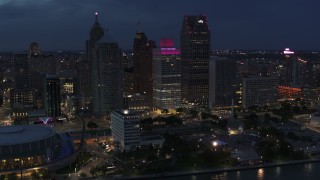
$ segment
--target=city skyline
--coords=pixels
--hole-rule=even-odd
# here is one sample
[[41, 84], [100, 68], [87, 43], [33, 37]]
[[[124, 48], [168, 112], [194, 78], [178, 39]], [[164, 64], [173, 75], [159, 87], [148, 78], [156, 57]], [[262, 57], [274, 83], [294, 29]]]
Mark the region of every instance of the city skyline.
[[241, 2], [230, 0], [222, 2], [215, 2], [202, 0], [195, 2], [190, 0], [181, 2], [164, 0], [160, 2], [149, 2], [145, 0], [131, 1], [126, 0], [118, 1], [111, 0], [107, 1], [59, 1], [48, 0], [39, 2], [34, 0], [26, 1], [15, 1], [1, 0], [0, 5], [0, 19], [3, 28], [0, 29], [0, 51], [22, 51], [27, 49], [29, 44], [34, 41], [38, 42], [43, 50], [47, 51], [60, 50], [85, 50], [83, 43], [87, 39], [88, 27], [92, 26], [95, 11], [99, 12], [99, 20], [110, 36], [118, 42], [120, 47], [125, 50], [132, 49], [133, 40], [136, 30], [141, 30], [151, 39], [158, 41], [163, 37], [169, 37], [174, 39], [176, 45], [179, 46], [179, 33], [182, 25], [181, 21], [184, 15], [198, 15], [202, 14], [207, 16], [212, 34], [212, 49], [282, 49], [286, 47], [296, 50], [320, 50], [317, 46], [320, 36], [317, 32], [320, 30], [320, 25], [314, 23], [319, 15], [316, 8], [320, 3], [312, 0], [307, 3], [299, 0], [293, 1], [285, 0], [281, 1], [255, 2], [249, 0]]

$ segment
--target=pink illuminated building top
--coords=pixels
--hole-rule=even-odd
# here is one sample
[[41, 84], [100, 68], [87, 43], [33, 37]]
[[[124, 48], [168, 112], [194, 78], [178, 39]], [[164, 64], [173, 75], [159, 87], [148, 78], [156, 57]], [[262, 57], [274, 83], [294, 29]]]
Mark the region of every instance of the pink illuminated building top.
[[160, 41], [160, 47], [163, 48], [167, 48], [174, 47], [174, 44], [173, 39], [167, 38], [162, 38]]
[[180, 50], [176, 48], [174, 48], [174, 44], [173, 39], [167, 38], [162, 38], [160, 41], [160, 49], [154, 51], [154, 54], [157, 55], [180, 55]]

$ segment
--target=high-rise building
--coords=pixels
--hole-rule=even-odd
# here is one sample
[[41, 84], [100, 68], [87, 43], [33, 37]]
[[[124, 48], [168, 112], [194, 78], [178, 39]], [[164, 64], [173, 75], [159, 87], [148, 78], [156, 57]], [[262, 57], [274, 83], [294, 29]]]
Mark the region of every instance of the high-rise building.
[[104, 31], [100, 24], [98, 20], [98, 14], [96, 11], [95, 16], [95, 21], [90, 31], [90, 35], [89, 40], [86, 41], [86, 52], [84, 56], [82, 56], [82, 57], [78, 64], [79, 82], [79, 86], [80, 92], [82, 99], [82, 107], [86, 109], [92, 110], [93, 105], [92, 104], [93, 93], [92, 88], [92, 76], [91, 67], [93, 59], [94, 47], [97, 42], [103, 37], [104, 33]]
[[135, 111], [129, 110], [118, 110], [111, 113], [111, 133], [115, 143], [118, 149], [122, 151], [124, 150], [127, 151], [136, 149], [139, 144], [140, 144], [140, 118]]
[[243, 78], [242, 89], [242, 106], [245, 108], [255, 105], [261, 106], [266, 105], [273, 104], [277, 102], [278, 98], [277, 88], [279, 84], [279, 80], [278, 77], [268, 77], [256, 76], [258, 77], [253, 77]]
[[177, 108], [181, 106], [181, 69], [180, 64], [181, 66], [180, 50], [173, 47], [173, 39], [161, 39], [160, 48], [153, 49], [153, 104], [154, 108], [159, 109], [173, 109]]
[[61, 116], [61, 112], [60, 95], [60, 85], [59, 78], [55, 75], [47, 74], [45, 80], [45, 86], [44, 90], [45, 100], [45, 109], [48, 116], [56, 117]]
[[220, 107], [231, 106], [232, 98], [237, 106], [240, 100], [240, 96], [239, 91], [240, 80], [237, 76], [236, 60], [224, 57], [215, 57], [210, 60], [209, 65], [209, 107]]
[[303, 77], [307, 76], [308, 69], [307, 71], [307, 65], [308, 61], [304, 60], [296, 55], [295, 55], [293, 51], [292, 51], [288, 48], [286, 48], [283, 53], [285, 56], [284, 63], [283, 61], [284, 70], [281, 81], [281, 84], [286, 86], [295, 87], [300, 87], [308, 83], [306, 82], [304, 82], [308, 79]]
[[153, 86], [152, 79], [152, 49], [157, 47], [156, 46], [154, 41], [148, 40], [147, 36], [142, 32], [137, 32], [134, 40], [133, 51], [133, 62], [134, 84], [134, 89], [135, 93], [138, 93], [147, 97], [149, 107], [152, 107], [152, 100], [153, 94], [152, 96], [153, 91], [152, 86]]
[[78, 78], [79, 84], [79, 88], [81, 99], [81, 107], [84, 109], [88, 110], [92, 110], [92, 103], [91, 78], [91, 70], [90, 66], [89, 61], [86, 60], [86, 57], [82, 56], [81, 58], [83, 58], [78, 62], [77, 71]]
[[39, 44], [36, 42], [32, 42], [29, 47], [29, 56], [37, 56], [41, 54], [41, 52]]
[[184, 16], [182, 28], [180, 34], [181, 58], [181, 90], [183, 103], [187, 103], [197, 105], [208, 105], [208, 95], [209, 86], [208, 81], [209, 77], [208, 66], [209, 64], [211, 43], [210, 42], [210, 30], [208, 26], [208, 22], [207, 17], [202, 15], [196, 16]]
[[93, 96], [93, 112], [100, 114], [108, 114], [117, 109], [122, 108], [123, 96], [123, 87], [122, 78], [123, 72], [121, 63], [122, 61], [122, 52], [117, 43], [111, 40], [105, 34], [104, 37], [96, 43], [92, 51], [93, 55], [91, 71], [92, 86]]
[[27, 89], [30, 87], [30, 83], [29, 78], [30, 77], [29, 72], [29, 61], [28, 54], [15, 54], [14, 57], [14, 75], [15, 85], [14, 87], [16, 90], [20, 90]]

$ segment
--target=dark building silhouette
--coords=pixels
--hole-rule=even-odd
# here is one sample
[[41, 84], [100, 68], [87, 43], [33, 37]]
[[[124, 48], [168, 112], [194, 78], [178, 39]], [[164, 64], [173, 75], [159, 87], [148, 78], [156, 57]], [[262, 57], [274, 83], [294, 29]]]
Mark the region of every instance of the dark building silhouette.
[[15, 54], [14, 57], [14, 76], [15, 84], [14, 88], [17, 90], [22, 90], [27, 89], [30, 87], [30, 83], [29, 78], [30, 77], [29, 72], [29, 61], [28, 54]]
[[48, 116], [57, 117], [61, 115], [60, 95], [60, 83], [59, 79], [56, 75], [48, 74], [47, 73], [45, 80], [45, 86], [44, 90], [45, 100], [45, 109]]
[[94, 47], [97, 42], [103, 37], [104, 33], [104, 31], [100, 24], [98, 20], [98, 14], [96, 11], [95, 16], [95, 21], [90, 31], [90, 35], [89, 40], [86, 41], [86, 52], [84, 56], [83, 55], [78, 65], [79, 79], [79, 84], [80, 94], [82, 98], [82, 107], [86, 109], [92, 110], [93, 105], [92, 104], [92, 98], [93, 94], [92, 89], [92, 74], [91, 70], [92, 70], [91, 66], [93, 59]]
[[220, 107], [231, 106], [232, 98], [237, 106], [240, 99], [240, 94], [235, 93], [240, 90], [240, 79], [237, 75], [237, 71], [236, 60], [224, 57], [215, 57], [210, 60], [209, 77], [209, 107]]
[[96, 43], [93, 50], [92, 73], [92, 80], [93, 102], [93, 109], [95, 113], [100, 114], [108, 114], [117, 109], [121, 108], [123, 103], [122, 99], [123, 95], [123, 85], [122, 72], [123, 74], [122, 65], [122, 52], [117, 43], [111, 40], [105, 35], [103, 38]]
[[196, 105], [208, 105], [208, 78], [209, 76], [208, 67], [210, 56], [210, 36], [210, 30], [208, 26], [208, 21], [206, 16], [199, 15], [197, 16], [184, 16], [182, 28], [180, 34], [181, 58], [181, 91], [182, 99], [184, 103], [190, 103]]
[[41, 54], [41, 52], [39, 44], [36, 42], [32, 42], [29, 47], [29, 56], [37, 56]]
[[133, 51], [133, 59], [134, 87], [134, 92], [142, 95], [147, 97], [148, 105], [150, 107], [152, 107], [152, 100], [153, 94], [152, 96], [153, 91], [152, 86], [153, 86], [152, 77], [152, 49], [156, 48], [155, 42], [150, 40], [148, 40], [147, 36], [142, 32], [137, 32], [134, 40]]

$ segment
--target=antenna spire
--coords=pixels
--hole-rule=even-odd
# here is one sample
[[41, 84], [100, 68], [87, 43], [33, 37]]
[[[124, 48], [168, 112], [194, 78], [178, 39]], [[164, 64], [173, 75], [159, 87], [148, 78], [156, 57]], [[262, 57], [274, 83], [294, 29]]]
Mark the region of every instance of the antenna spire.
[[98, 12], [95, 12], [95, 20], [97, 24], [98, 22]]

